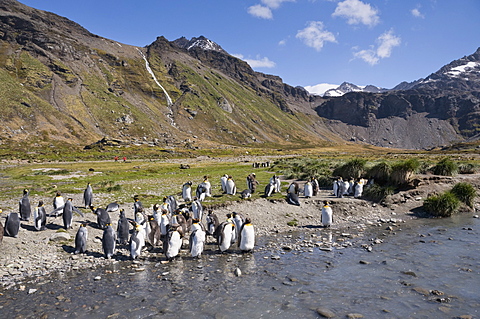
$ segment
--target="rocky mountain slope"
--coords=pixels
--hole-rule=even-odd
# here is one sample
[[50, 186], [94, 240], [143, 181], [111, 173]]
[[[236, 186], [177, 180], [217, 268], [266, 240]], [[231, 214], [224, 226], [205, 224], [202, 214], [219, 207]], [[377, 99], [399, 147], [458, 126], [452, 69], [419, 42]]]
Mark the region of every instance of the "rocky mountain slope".
[[456, 142], [469, 140], [478, 139], [480, 119], [478, 110], [480, 106], [480, 47], [475, 53], [450, 63], [426, 78], [410, 83], [402, 83], [393, 90], [383, 93], [376, 94], [357, 92], [348, 93], [338, 98], [331, 98], [324, 102], [319, 104], [316, 109], [319, 115], [330, 120], [328, 126], [343, 137], [362, 141], [379, 146], [418, 149], [445, 146]]
[[415, 83], [403, 83], [393, 91], [380, 93], [350, 92], [338, 97], [322, 97], [310, 95], [305, 89], [284, 84], [280, 77], [256, 72], [245, 62], [228, 54], [216, 43], [202, 36], [190, 40], [183, 38], [172, 41], [159, 37], [151, 44], [143, 48], [128, 45], [94, 35], [76, 23], [57, 15], [28, 7], [14, 0], [0, 0], [0, 144], [3, 148], [18, 144], [39, 147], [56, 143], [85, 146], [104, 138], [118, 143], [156, 145], [161, 147], [220, 148], [245, 145], [264, 148], [291, 147], [314, 147], [348, 141], [381, 146], [416, 149], [436, 147], [477, 137], [479, 79], [478, 74], [479, 52], [455, 61], [430, 76]]

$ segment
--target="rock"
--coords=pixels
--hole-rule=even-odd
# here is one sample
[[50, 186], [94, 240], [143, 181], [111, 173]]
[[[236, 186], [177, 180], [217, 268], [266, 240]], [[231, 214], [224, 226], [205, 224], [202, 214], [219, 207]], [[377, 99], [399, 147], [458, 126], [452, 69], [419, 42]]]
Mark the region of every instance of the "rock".
[[321, 316], [325, 318], [333, 318], [337, 315], [334, 312], [327, 308], [321, 307], [320, 307], [316, 309], [316, 312]]
[[69, 233], [63, 232], [57, 232], [59, 233], [55, 233], [50, 237], [50, 241], [58, 242], [67, 241], [71, 240], [71, 236]]
[[412, 289], [414, 290], [414, 291], [423, 295], [428, 296], [430, 293], [431, 292], [427, 289], [419, 287], [416, 287]]
[[29, 288], [28, 294], [32, 294], [36, 292], [38, 290], [36, 289], [32, 289], [34, 288], [30, 289]]
[[365, 317], [361, 314], [355, 313], [349, 313], [351, 314], [347, 314], [347, 318], [352, 319], [364, 318]]
[[271, 259], [274, 260], [280, 260], [280, 256], [276, 255], [274, 256], [272, 256]]
[[94, 280], [97, 281], [101, 280], [101, 276], [98, 276], [94, 277]]
[[403, 271], [400, 273], [407, 275], [415, 277], [417, 277], [416, 273], [412, 271]]
[[359, 263], [362, 264], [366, 264], [366, 265], [370, 264], [370, 262], [362, 260], [360, 260]]

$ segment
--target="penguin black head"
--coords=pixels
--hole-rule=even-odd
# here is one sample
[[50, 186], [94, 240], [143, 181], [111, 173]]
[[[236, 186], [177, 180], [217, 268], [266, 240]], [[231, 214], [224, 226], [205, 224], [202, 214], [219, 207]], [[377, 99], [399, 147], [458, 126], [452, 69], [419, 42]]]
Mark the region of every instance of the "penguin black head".
[[38, 204], [38, 207], [40, 207], [44, 205], [44, 204], [43, 200], [40, 200]]
[[251, 223], [251, 219], [247, 217], [245, 220], [245, 224], [250, 224]]
[[232, 216], [232, 214], [231, 213], [227, 213], [226, 216], [227, 218], [231, 218]]
[[57, 198], [58, 197], [61, 196], [61, 192], [59, 191], [57, 192], [56, 193]]
[[154, 204], [153, 208], [156, 212], [160, 207], [160, 205], [156, 204]]
[[27, 195], [29, 191], [27, 190], [29, 189], [24, 189], [23, 192], [24, 196], [26, 193]]
[[197, 218], [193, 219], [192, 218], [192, 223], [198, 223], [201, 221]]
[[323, 200], [324, 205], [329, 205], [330, 204], [329, 201], [325, 200], [324, 202]]

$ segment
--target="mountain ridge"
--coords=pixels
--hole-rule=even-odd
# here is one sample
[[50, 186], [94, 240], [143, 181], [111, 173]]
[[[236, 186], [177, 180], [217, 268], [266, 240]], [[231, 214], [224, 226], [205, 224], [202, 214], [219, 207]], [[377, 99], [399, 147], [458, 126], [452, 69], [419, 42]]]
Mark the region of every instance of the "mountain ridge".
[[[144, 144], [161, 147], [216, 148], [243, 146], [269, 148], [287, 147], [291, 148], [341, 145], [347, 142], [408, 149], [426, 149], [473, 139], [479, 136], [478, 124], [479, 88], [478, 65], [480, 52], [453, 61], [428, 77], [409, 83], [401, 83], [390, 91], [375, 87], [361, 88], [379, 92], [363, 92], [352, 90], [338, 97], [310, 95], [304, 88], [290, 86], [277, 76], [254, 71], [246, 62], [227, 53], [216, 43], [203, 36], [189, 40], [183, 37], [172, 41], [160, 36], [150, 44], [142, 48], [120, 43], [91, 33], [76, 23], [52, 13], [31, 8], [13, 0], [0, 0], [0, 103], [5, 106], [0, 112], [0, 143], [5, 146], [11, 142], [29, 141], [42, 146], [53, 141], [75, 145], [87, 145], [106, 139], [123, 141], [127, 144]], [[464, 77], [465, 72], [473, 73], [468, 78]], [[173, 102], [167, 103], [166, 94]]]

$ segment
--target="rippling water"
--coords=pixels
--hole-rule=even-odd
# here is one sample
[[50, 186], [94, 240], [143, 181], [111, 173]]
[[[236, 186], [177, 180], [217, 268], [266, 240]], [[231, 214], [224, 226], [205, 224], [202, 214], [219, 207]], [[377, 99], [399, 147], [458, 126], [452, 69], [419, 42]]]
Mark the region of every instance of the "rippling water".
[[[466, 214], [447, 219], [431, 219], [408, 221], [391, 233], [382, 228], [370, 229], [352, 247], [322, 251], [318, 247], [284, 252], [278, 244], [271, 249], [267, 242], [298, 242], [305, 235], [300, 232], [287, 237], [280, 234], [276, 237], [260, 239], [261, 249], [253, 254], [220, 254], [210, 251], [200, 260], [193, 260], [187, 257], [167, 264], [160, 263], [163, 257], [156, 260], [145, 260], [136, 265], [129, 262], [117, 262], [105, 268], [78, 271], [27, 282], [25, 292], [17, 289], [3, 290], [0, 299], [0, 318], [60, 318], [67, 317], [92, 318], [318, 318], [317, 307], [327, 308], [341, 318], [353, 313], [361, 314], [366, 318], [452, 318], [462, 315], [478, 316], [480, 307], [480, 257], [479, 238], [480, 220]], [[360, 247], [362, 243], [371, 243], [370, 238], [380, 238], [384, 242], [373, 246], [372, 253]], [[328, 237], [329, 230], [319, 229], [312, 232], [319, 237]], [[242, 271], [240, 277], [233, 274], [236, 267]], [[29, 295], [28, 289], [38, 289]]]

